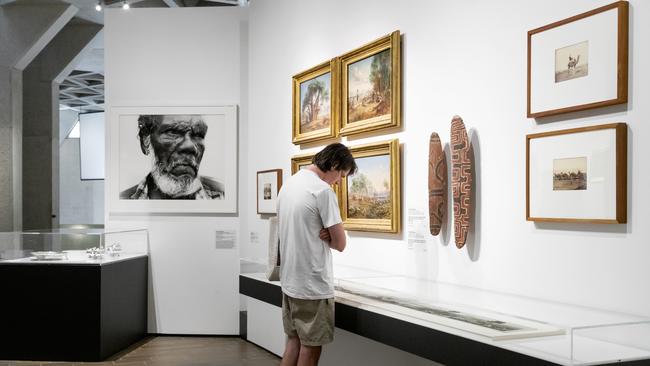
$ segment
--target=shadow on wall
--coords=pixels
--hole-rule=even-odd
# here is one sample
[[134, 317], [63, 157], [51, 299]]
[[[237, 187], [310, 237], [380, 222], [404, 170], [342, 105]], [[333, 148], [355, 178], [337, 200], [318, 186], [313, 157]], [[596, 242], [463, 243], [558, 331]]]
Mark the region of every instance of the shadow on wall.
[[480, 160], [480, 147], [478, 133], [476, 129], [472, 128], [469, 132], [470, 150], [470, 157], [473, 168], [472, 173], [472, 177], [473, 187], [470, 198], [471, 202], [470, 217], [470, 230], [468, 234], [467, 244], [467, 252], [471, 261], [478, 261], [480, 256], [481, 240], [480, 234], [481, 232], [481, 183], [480, 179], [481, 175]]

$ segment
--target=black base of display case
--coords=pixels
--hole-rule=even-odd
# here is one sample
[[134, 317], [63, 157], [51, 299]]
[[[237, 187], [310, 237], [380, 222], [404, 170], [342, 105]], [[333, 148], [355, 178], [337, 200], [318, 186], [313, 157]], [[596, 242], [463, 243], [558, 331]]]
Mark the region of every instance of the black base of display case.
[[96, 361], [101, 361], [145, 337], [147, 330], [148, 257], [143, 256], [100, 265], [84, 264], [42, 263], [18, 264], [0, 262], [0, 360]]

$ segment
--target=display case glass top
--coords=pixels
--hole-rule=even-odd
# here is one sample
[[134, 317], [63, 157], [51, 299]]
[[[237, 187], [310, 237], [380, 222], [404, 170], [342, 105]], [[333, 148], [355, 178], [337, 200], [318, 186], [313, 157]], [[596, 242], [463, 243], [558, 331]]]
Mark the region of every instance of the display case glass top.
[[56, 264], [80, 264], [101, 265], [145, 255], [148, 253], [148, 231], [144, 229], [128, 230], [109, 230], [97, 228], [62, 228], [58, 229], [36, 230], [17, 232], [0, 232], [0, 264], [14, 263], [29, 264], [45, 263]]

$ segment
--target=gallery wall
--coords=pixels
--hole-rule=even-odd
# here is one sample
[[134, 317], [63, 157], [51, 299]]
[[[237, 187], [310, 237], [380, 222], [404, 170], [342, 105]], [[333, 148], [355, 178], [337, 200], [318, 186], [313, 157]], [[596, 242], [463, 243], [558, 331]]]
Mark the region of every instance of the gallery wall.
[[[336, 256], [334, 263], [551, 300], [650, 316], [650, 294], [642, 279], [650, 277], [649, 226], [643, 224], [650, 216], [648, 187], [650, 175], [643, 160], [650, 152], [644, 141], [650, 137], [650, 106], [645, 102], [650, 96], [647, 68], [640, 66], [649, 64], [650, 4], [640, 0], [630, 1], [629, 101], [626, 105], [556, 116], [537, 121], [526, 118], [526, 75], [527, 31], [608, 4], [611, 0], [585, 0], [534, 2], [503, 0], [488, 2], [413, 1], [406, 3], [383, 0], [323, 1], [280, 0], [251, 2], [249, 9], [249, 74], [250, 132], [246, 140], [248, 155], [247, 178], [241, 188], [249, 199], [242, 226], [242, 239], [253, 238], [242, 246], [242, 258], [263, 263], [267, 255], [268, 219], [255, 214], [255, 171], [282, 168], [285, 180], [290, 176], [290, 158], [295, 154], [318, 151], [324, 144], [296, 146], [291, 143], [291, 76], [398, 29], [402, 32], [402, 130], [391, 134], [376, 133], [340, 139], [349, 146], [399, 137], [402, 155], [402, 232], [398, 235], [348, 232], [348, 248]], [[525, 221], [525, 134], [614, 122], [628, 122], [628, 223], [623, 225], [567, 224], [537, 224]], [[428, 213], [427, 174], [429, 135], [435, 131], [448, 144], [451, 117], [460, 114], [469, 130], [477, 166], [476, 221], [467, 245], [459, 251], [453, 243], [453, 229], [447, 226], [439, 237], [427, 236], [426, 244], [408, 244], [408, 211]]]
[[[246, 118], [246, 84], [240, 80], [246, 72], [246, 11], [238, 8], [176, 8], [172, 9], [107, 9], [105, 19], [106, 112], [108, 117], [112, 107], [200, 106], [239, 105], [239, 172], [246, 172], [247, 154], [244, 143], [247, 139]], [[145, 228], [149, 230], [150, 269], [149, 320], [149, 331], [153, 333], [174, 334], [239, 334], [239, 300], [237, 288], [239, 268], [239, 243], [229, 249], [217, 248], [216, 231], [231, 230], [239, 234], [241, 222], [239, 216], [248, 210], [247, 200], [240, 190], [239, 214], [202, 215], [198, 214], [115, 214], [110, 207], [110, 197], [106, 196], [106, 229]], [[107, 120], [107, 126], [115, 121]], [[111, 144], [107, 141], [107, 151]]]

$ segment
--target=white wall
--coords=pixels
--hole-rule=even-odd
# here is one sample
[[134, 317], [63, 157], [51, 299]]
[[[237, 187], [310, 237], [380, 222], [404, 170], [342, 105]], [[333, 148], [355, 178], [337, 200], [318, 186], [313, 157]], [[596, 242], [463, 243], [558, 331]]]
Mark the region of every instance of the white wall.
[[[184, 8], [180, 9], [132, 9], [127, 12], [117, 9], [107, 9], [105, 19], [106, 112], [116, 106], [206, 106], [239, 104], [242, 112], [246, 109], [246, 85], [240, 82], [246, 71], [246, 10], [223, 8]], [[108, 229], [148, 227], [150, 236], [150, 296], [149, 331], [155, 333], [178, 334], [238, 334], [239, 297], [238, 293], [239, 249], [215, 249], [216, 230], [241, 230], [239, 215], [145, 215], [125, 216], [111, 215], [109, 206], [106, 212]], [[246, 172], [247, 156], [241, 145], [247, 138], [246, 113], [240, 112], [239, 120], [240, 152], [239, 172]], [[239, 214], [245, 213], [248, 207], [246, 198], [239, 194]]]
[[[250, 132], [248, 140], [249, 177], [243, 189], [249, 197], [255, 197], [255, 171], [282, 167], [285, 180], [289, 177], [291, 155], [320, 149], [321, 145], [305, 150], [291, 144], [291, 75], [346, 52], [399, 28], [402, 33], [403, 93], [403, 132], [342, 140], [350, 145], [397, 137], [403, 145], [402, 214], [413, 208], [427, 211], [427, 167], [429, 134], [435, 130], [448, 143], [451, 117], [459, 113], [472, 133], [477, 165], [477, 215], [474, 237], [466, 248], [456, 249], [450, 228], [440, 237], [429, 237], [428, 246], [409, 249], [405, 234], [391, 235], [350, 232], [347, 251], [334, 257], [337, 263], [619, 311], [650, 315], [650, 293], [644, 279], [650, 278], [649, 225], [642, 224], [650, 218], [649, 172], [643, 159], [650, 154], [650, 148], [643, 143], [650, 137], [648, 67], [649, 63], [650, 3], [640, 0], [630, 1], [630, 103], [622, 106], [555, 117], [541, 123], [526, 118], [526, 63], [527, 31], [606, 4], [612, 0], [523, 2], [514, 0], [481, 1], [419, 1], [399, 2], [384, 0], [328, 1], [279, 0], [251, 2], [249, 37]], [[629, 123], [628, 225], [597, 225], [535, 224], [525, 221], [525, 135], [531, 133], [612, 122]], [[248, 201], [248, 231], [259, 234], [260, 240], [242, 248], [242, 257], [264, 260], [269, 222], [255, 214], [255, 200]]]

